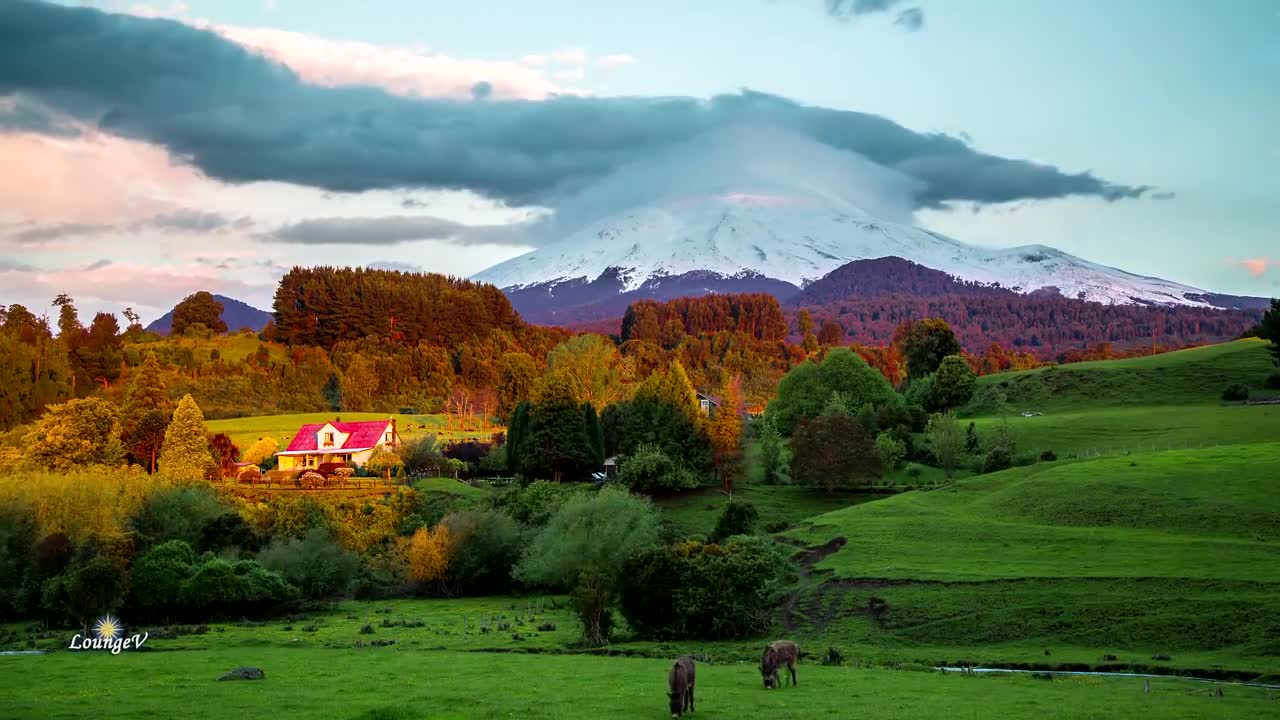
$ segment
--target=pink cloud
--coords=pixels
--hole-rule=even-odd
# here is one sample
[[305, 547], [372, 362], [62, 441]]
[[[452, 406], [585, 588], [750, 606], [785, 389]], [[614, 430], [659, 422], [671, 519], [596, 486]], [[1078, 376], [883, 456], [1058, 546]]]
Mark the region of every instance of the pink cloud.
[[1250, 274], [1256, 277], [1260, 277], [1266, 273], [1270, 266], [1280, 264], [1280, 260], [1264, 258], [1252, 258], [1237, 262], [1236, 264], [1242, 267]]
[[412, 96], [469, 98], [476, 83], [488, 82], [495, 98], [539, 99], [564, 91], [530, 61], [537, 56], [526, 56], [522, 62], [462, 59], [400, 47], [385, 47], [362, 42], [330, 40], [309, 35], [276, 29], [215, 26], [214, 30], [231, 40], [288, 66], [308, 82], [331, 86], [357, 84], [378, 86], [398, 95]]

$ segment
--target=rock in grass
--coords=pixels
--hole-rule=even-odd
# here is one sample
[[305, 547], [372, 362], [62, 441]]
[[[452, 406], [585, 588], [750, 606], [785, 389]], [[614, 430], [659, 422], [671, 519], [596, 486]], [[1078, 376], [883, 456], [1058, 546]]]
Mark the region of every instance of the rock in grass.
[[217, 678], [218, 681], [231, 680], [258, 680], [265, 679], [265, 674], [261, 669], [253, 667], [238, 667], [228, 672]]

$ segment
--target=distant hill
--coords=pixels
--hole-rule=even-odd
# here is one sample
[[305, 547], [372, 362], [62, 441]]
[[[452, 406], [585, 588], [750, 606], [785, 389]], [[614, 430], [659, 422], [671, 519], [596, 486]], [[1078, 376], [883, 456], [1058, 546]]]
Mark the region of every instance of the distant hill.
[[832, 271], [821, 278], [810, 283], [800, 292], [784, 300], [789, 305], [799, 307], [824, 304], [859, 298], [866, 298], [894, 294], [918, 296], [965, 295], [1018, 296], [1011, 290], [971, 281], [960, 280], [948, 273], [930, 268], [899, 257], [884, 257], [875, 259], [852, 261]]
[[[257, 332], [261, 331], [272, 318], [272, 313], [256, 308], [236, 299], [220, 295], [214, 294], [214, 298], [223, 304], [224, 308], [221, 318], [226, 324], [229, 331], [233, 332], [247, 326]], [[147, 325], [146, 329], [166, 336], [171, 328], [173, 311], [171, 310]]]

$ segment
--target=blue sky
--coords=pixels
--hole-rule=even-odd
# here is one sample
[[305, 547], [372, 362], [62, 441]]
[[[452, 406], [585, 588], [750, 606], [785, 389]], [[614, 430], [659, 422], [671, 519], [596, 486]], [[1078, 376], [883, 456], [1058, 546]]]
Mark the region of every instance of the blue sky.
[[[417, 82], [394, 76], [397, 52], [490, 63], [515, 73], [531, 71], [556, 90], [610, 96], [707, 98], [748, 88], [810, 105], [879, 115], [918, 133], [943, 133], [963, 139], [981, 153], [1053, 166], [1068, 174], [1088, 172], [1110, 184], [1154, 187], [1141, 197], [1108, 201], [1089, 194], [917, 210], [916, 222], [970, 242], [993, 245], [1048, 244], [1102, 263], [1228, 293], [1280, 295], [1280, 67], [1280, 4], [1264, 0], [1211, 3], [1182, 0], [903, 2], [844, 21], [828, 16], [824, 0], [654, 0], [647, 3], [375, 1], [358, 3], [291, 0], [196, 0], [148, 5], [104, 0], [96, 6], [216, 28], [234, 41], [258, 47], [303, 74], [329, 42], [363, 43], [375, 83]], [[201, 173], [183, 197], [164, 198], [185, 208], [251, 218], [258, 229], [316, 218], [403, 214], [404, 194], [379, 189], [338, 195], [289, 182], [221, 183]], [[292, 263], [325, 256], [345, 262], [384, 261], [467, 275], [520, 250], [507, 244], [418, 243], [365, 247], [257, 247], [227, 225], [218, 242], [236, 250], [235, 273], [245, 286], [226, 286], [262, 303], [271, 273]], [[174, 247], [155, 254], [139, 220], [130, 233], [114, 227], [91, 242], [0, 247], [10, 266], [31, 266], [51, 277], [92, 246], [121, 267], [189, 275], [195, 258]], [[430, 191], [415, 195], [418, 210], [461, 223], [495, 223], [522, 215], [470, 193]], [[80, 207], [65, 213], [39, 198], [0, 202], [0, 218], [28, 229], [57, 223], [106, 224]], [[140, 157], [152, 149], [98, 137], [95, 151]], [[102, 283], [93, 300], [106, 308], [130, 302], [112, 283]], [[894, 23], [898, 11], [919, 6], [925, 21], [917, 32]], [[183, 160], [170, 155], [155, 185], [184, 185], [168, 175]], [[528, 77], [514, 75], [498, 92], [526, 92]], [[50, 289], [48, 279], [23, 285], [33, 295]], [[160, 292], [133, 304], [164, 307]], [[484, 80], [485, 65], [457, 71]], [[288, 42], [266, 31], [288, 31]], [[46, 137], [39, 152], [53, 152]]]

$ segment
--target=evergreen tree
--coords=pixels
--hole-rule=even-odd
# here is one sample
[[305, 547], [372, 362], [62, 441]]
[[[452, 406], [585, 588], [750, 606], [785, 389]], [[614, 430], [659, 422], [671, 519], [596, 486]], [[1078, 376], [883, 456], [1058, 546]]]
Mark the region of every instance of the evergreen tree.
[[604, 452], [602, 427], [594, 405], [588, 402], [583, 404], [582, 408], [583, 420], [583, 426], [588, 442], [591, 467], [597, 468], [602, 466], [605, 458]]
[[591, 468], [592, 444], [583, 422], [583, 413], [574, 389], [573, 380], [564, 373], [554, 372], [545, 377], [535, 403], [530, 410], [528, 434], [521, 444], [521, 469], [525, 475], [533, 477], [548, 477], [557, 482], [567, 475], [578, 475]]
[[150, 409], [135, 418], [122, 437], [126, 449], [135, 462], [144, 465], [150, 473], [155, 473], [158, 455], [163, 444], [168, 424], [167, 416], [158, 410]]
[[173, 414], [172, 420], [166, 430], [159, 458], [159, 471], [170, 479], [189, 482], [204, 479], [214, 463], [207, 437], [208, 433], [201, 410], [191, 395], [187, 394], [179, 402]]
[[154, 352], [148, 352], [142, 363], [133, 374], [121, 410], [121, 418], [126, 430], [144, 414], [151, 410], [159, 411], [167, 416], [169, 411], [169, 402], [162, 375], [162, 371], [159, 361]]
[[508, 423], [506, 460], [508, 472], [514, 476], [522, 470], [521, 464], [524, 448], [524, 442], [528, 434], [530, 406], [529, 401], [521, 401], [515, 406]]

